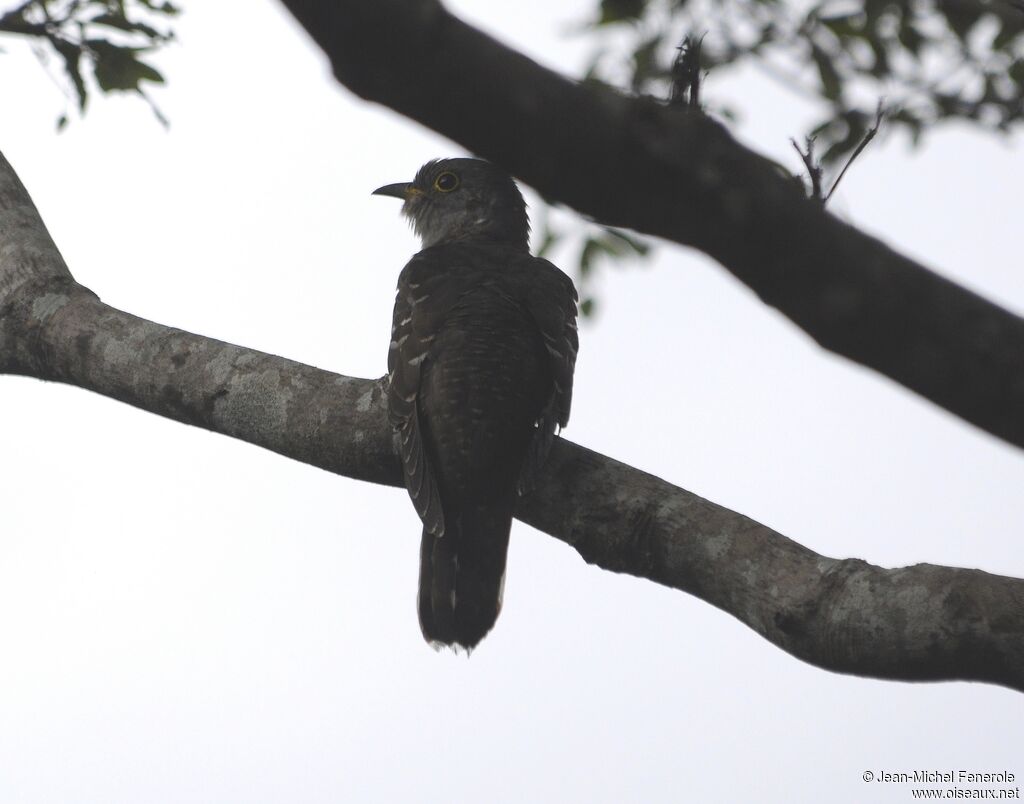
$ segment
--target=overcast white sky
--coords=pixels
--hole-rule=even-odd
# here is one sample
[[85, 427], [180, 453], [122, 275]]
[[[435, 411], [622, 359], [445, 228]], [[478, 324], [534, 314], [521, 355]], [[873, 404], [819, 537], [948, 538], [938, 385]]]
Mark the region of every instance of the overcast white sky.
[[[5, 489], [0, 537], [0, 801], [4, 804], [190, 802], [499, 801], [910, 802], [909, 786], [864, 783], [863, 771], [962, 770], [1024, 772], [1024, 697], [981, 684], [901, 685], [825, 673], [782, 653], [726, 614], [682, 593], [589, 567], [568, 547], [517, 522], [513, 530], [505, 608], [497, 627], [471, 659], [433, 653], [420, 638], [414, 607], [420, 527], [404, 492], [336, 477], [233, 440], [177, 424], [77, 389], [0, 376], [0, 488]], [[366, 105], [333, 83], [323, 60], [274, 1], [188, 3], [177, 44], [160, 61], [171, 85], [157, 97], [172, 127], [163, 131], [139, 101], [96, 98], [87, 119], [53, 134], [62, 97], [23, 47], [0, 56], [0, 147], [20, 174], [77, 279], [115, 306], [157, 321], [360, 377], [384, 373], [396, 274], [417, 245], [393, 202], [368, 195], [380, 184], [410, 178], [420, 162], [463, 150], [388, 111]], [[758, 519], [821, 553], [895, 566], [927, 561], [1024, 577], [1024, 456], [867, 371], [831, 357], [701, 254], [665, 245], [647, 268], [603, 272], [600, 317], [583, 329], [570, 438]], [[1020, 240], [1021, 144], [947, 130], [915, 153], [897, 136], [873, 146], [846, 178], [834, 207], [840, 214], [943, 273], [1024, 312]], [[459, 0], [452, 7], [545, 63], [573, 72], [587, 48], [563, 32], [591, 9], [588, 2]], [[760, 79], [711, 79], [706, 92], [745, 111], [741, 139], [795, 167], [787, 138], [801, 133], [812, 112]]]

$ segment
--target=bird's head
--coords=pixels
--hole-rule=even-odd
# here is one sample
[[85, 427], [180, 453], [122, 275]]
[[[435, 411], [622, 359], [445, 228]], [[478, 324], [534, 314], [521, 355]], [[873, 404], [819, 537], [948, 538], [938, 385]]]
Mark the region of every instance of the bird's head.
[[412, 181], [385, 185], [372, 193], [404, 199], [402, 212], [410, 221], [425, 248], [444, 243], [469, 240], [485, 240], [528, 249], [529, 225], [525, 202], [513, 179], [498, 167], [484, 160], [468, 158], [431, 160], [421, 167]]

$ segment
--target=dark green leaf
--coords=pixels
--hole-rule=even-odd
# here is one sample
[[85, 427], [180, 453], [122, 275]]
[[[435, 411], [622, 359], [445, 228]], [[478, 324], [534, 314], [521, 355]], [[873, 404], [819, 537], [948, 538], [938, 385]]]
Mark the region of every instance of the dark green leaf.
[[111, 27], [128, 32], [143, 34], [153, 40], [160, 41], [167, 39], [167, 35], [144, 23], [130, 20], [123, 16], [117, 14], [103, 13], [87, 21], [92, 24]]
[[[992, 46], [995, 50], [1001, 50], [1005, 49], [1020, 37], [1022, 33], [1022, 28], [1020, 24], [1016, 25], [1012, 25], [1004, 21], [1002, 27], [993, 39]], [[1021, 14], [1021, 21], [1024, 22], [1024, 14]]]
[[28, 23], [23, 16], [28, 7], [27, 5], [22, 5], [3, 14], [0, 18], [0, 27], [5, 31], [15, 31]]
[[817, 45], [812, 42], [812, 57], [818, 69], [823, 93], [828, 99], [835, 101], [839, 99], [842, 90], [841, 81], [829, 55]]
[[841, 122], [834, 119], [828, 119], [823, 121], [810, 130], [806, 137], [816, 140], [822, 139], [827, 141], [833, 138], [834, 131], [837, 126], [842, 127], [845, 132], [845, 127]]
[[[760, 28], [756, 37], [750, 46], [750, 53], [756, 54], [776, 40], [777, 32], [774, 24], [769, 22]], [[741, 51], [735, 56], [738, 57], [744, 55]]]
[[657, 60], [658, 50], [662, 40], [659, 35], [640, 43], [633, 55], [633, 91], [637, 92], [652, 78], [664, 72], [660, 67]]
[[896, 5], [890, 0], [865, 0], [864, 5], [864, 9], [867, 19], [867, 28], [872, 29], [876, 28], [879, 19], [888, 11], [891, 6]]
[[901, 18], [897, 33], [900, 43], [911, 53], [916, 57], [919, 53], [922, 46], [926, 39], [918, 30], [914, 23], [912, 16], [907, 12]]
[[598, 24], [603, 25], [635, 20], [642, 16], [648, 0], [602, 0], [600, 6], [600, 16]]
[[863, 36], [863, 19], [860, 12], [820, 18], [818, 21], [827, 28], [840, 39], [857, 38]]
[[552, 251], [555, 246], [562, 238], [562, 234], [549, 226], [545, 225], [542, 231], [542, 236], [540, 244], [536, 250], [537, 257], [545, 257]]
[[1018, 59], [1012, 63], [1008, 70], [1008, 76], [1019, 86], [1024, 87], [1024, 59]]
[[606, 234], [604, 240], [608, 252], [618, 256], [625, 256], [631, 253], [640, 256], [646, 256], [650, 250], [650, 244], [640, 239], [627, 234], [621, 230], [605, 227], [601, 227]]
[[87, 103], [87, 89], [80, 68], [81, 49], [72, 44], [59, 39], [51, 39], [52, 44], [64, 62], [65, 70], [76, 92], [80, 111], [84, 111]]
[[925, 121], [910, 109], [903, 108], [892, 111], [887, 114], [886, 121], [891, 124], [897, 124], [903, 126], [911, 136], [912, 143], [917, 145], [925, 125]]
[[594, 298], [588, 297], [581, 302], [579, 306], [580, 313], [585, 319], [593, 316], [596, 306], [596, 302]]
[[841, 123], [844, 127], [844, 134], [835, 140], [822, 154], [821, 161], [824, 165], [834, 163], [853, 151], [862, 141], [868, 130], [868, 115], [852, 109], [842, 115]]
[[890, 66], [886, 44], [880, 36], [873, 35], [868, 37], [868, 44], [871, 49], [874, 56], [874, 62], [870, 70], [871, 74], [878, 78], [885, 78], [890, 72]]
[[614, 258], [621, 258], [633, 252], [625, 241], [614, 237], [608, 234], [606, 229], [606, 233], [595, 237], [594, 240], [597, 249], [602, 253]]
[[942, 117], [955, 116], [966, 113], [967, 104], [958, 96], [944, 93], [935, 93], [932, 99]]
[[103, 40], [90, 40], [88, 43], [94, 59], [94, 73], [98, 84], [104, 92], [117, 91], [139, 91], [141, 81], [149, 81], [163, 84], [163, 76], [154, 68], [138, 60], [135, 56], [139, 49], [119, 46]]
[[[137, 0], [140, 4], [153, 11], [170, 16], [175, 16], [180, 13], [180, 9], [171, 2], [156, 2], [153, 0]], [[123, 15], [123, 4], [119, 4]]]
[[947, 22], [950, 28], [962, 41], [966, 41], [973, 26], [978, 20], [978, 14], [970, 9], [965, 3], [942, 3], [939, 7], [946, 17]]
[[602, 250], [600, 245], [594, 237], [589, 237], [585, 240], [579, 261], [580, 276], [583, 278], [587, 277], [592, 270], [594, 260], [598, 253]]

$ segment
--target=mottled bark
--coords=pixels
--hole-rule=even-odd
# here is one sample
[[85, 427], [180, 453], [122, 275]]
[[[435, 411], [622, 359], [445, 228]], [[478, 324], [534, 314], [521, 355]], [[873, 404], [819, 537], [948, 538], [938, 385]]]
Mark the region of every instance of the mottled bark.
[[[558, 438], [538, 482], [538, 490], [520, 503], [519, 518], [575, 547], [588, 562], [684, 590], [734, 615], [774, 644], [811, 663], [835, 671], [895, 679], [989, 681], [1024, 691], [1024, 582], [979, 571], [922, 565], [889, 571], [858, 560], [827, 559], [753, 521], [645, 473]], [[74, 281], [15, 174], [0, 155], [0, 372], [18, 373], [80, 386], [177, 420], [229, 435], [345, 476], [397, 486], [402, 478], [382, 403], [383, 382], [344, 377], [284, 359], [156, 324], [111, 308]]]
[[1018, 446], [1024, 446], [1024, 320], [937, 275], [828, 213], [765, 159], [738, 144], [721, 125], [702, 115], [641, 98], [627, 97], [591, 83], [574, 83], [505, 47], [447, 13], [438, 0], [282, 0], [329, 58], [336, 78], [359, 96], [388, 106], [507, 168], [543, 194], [604, 222], [663, 237], [705, 251], [826, 348], [880, 372], [966, 420]]

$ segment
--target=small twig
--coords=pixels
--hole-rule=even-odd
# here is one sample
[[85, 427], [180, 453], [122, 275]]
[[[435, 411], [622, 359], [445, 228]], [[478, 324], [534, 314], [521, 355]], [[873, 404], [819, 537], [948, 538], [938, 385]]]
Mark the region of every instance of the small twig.
[[687, 35], [677, 49], [677, 55], [671, 69], [672, 83], [669, 101], [670, 105], [679, 106], [685, 106], [691, 110], [700, 110], [700, 100], [701, 72], [700, 66], [701, 56], [701, 47], [704, 36], [697, 38]]
[[800, 156], [807, 170], [811, 185], [810, 197], [824, 204], [828, 200], [822, 197], [822, 169], [814, 156], [814, 138], [809, 136], [805, 140], [806, 150], [802, 150], [794, 138], [790, 140], [794, 148]]
[[827, 194], [823, 194], [822, 187], [823, 169], [814, 154], [814, 137], [805, 138], [805, 149], [801, 149], [794, 139], [790, 140], [794, 148], [800, 156], [807, 170], [811, 185], [809, 197], [821, 203], [823, 207], [831, 198], [839, 184], [854, 161], [877, 134], [884, 116], [883, 101], [879, 100], [874, 124], [867, 132], [849, 158], [832, 184]]
[[833, 183], [831, 188], [828, 193], [821, 202], [825, 205], [832, 196], [848, 169], [869, 143], [876, 135], [879, 129], [884, 116], [884, 112], [883, 105], [884, 99], [880, 99], [878, 105], [874, 124], [867, 132], [857, 147], [853, 152]]

